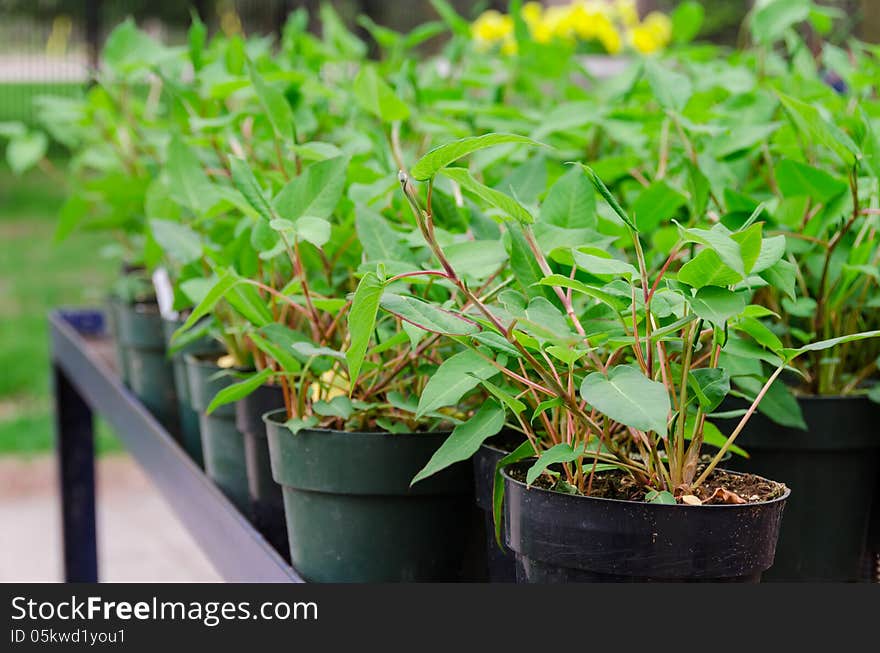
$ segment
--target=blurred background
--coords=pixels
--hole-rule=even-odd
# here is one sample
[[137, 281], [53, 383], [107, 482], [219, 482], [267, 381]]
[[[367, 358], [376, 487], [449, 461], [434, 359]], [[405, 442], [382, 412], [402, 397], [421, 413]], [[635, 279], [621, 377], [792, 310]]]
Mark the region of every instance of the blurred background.
[[[0, 514], [0, 581], [60, 580], [59, 519], [55, 496], [55, 476], [46, 315], [54, 305], [101, 305], [116, 264], [100, 256], [106, 237], [80, 232], [58, 245], [53, 240], [56, 217], [65, 195], [65, 183], [58, 170], [63, 168], [65, 151], [38, 138], [34, 148], [48, 148], [48, 156], [37, 169], [16, 176], [5, 160], [0, 160]], [[133, 16], [142, 28], [169, 43], [184, 42], [192, 10], [198, 13], [211, 31], [251, 34], [278, 33], [290, 10], [305, 5], [314, 17], [319, 0], [202, 0], [189, 3], [178, 0], [0, 0], [0, 123], [37, 123], [33, 99], [42, 95], [76, 96], [86, 88], [106, 35], [127, 16]], [[216, 580], [215, 574], [136, 466], [130, 461], [105, 425], [99, 423], [99, 515], [103, 577], [108, 580], [179, 581]], [[342, 17], [354, 25], [356, 16], [366, 14], [379, 24], [403, 31], [437, 16], [428, 0], [336, 0], [332, 3]], [[740, 39], [739, 26], [751, 6], [752, 0], [703, 0], [706, 15], [700, 39], [733, 45]], [[851, 34], [872, 42], [880, 37], [880, 0], [830, 0], [824, 3], [842, 8], [846, 18], [836, 22], [832, 41], [843, 41]], [[489, 8], [506, 9], [507, 0], [474, 2], [455, 0], [451, 3], [468, 19]], [[640, 13], [674, 10], [676, 0], [639, 0]]]

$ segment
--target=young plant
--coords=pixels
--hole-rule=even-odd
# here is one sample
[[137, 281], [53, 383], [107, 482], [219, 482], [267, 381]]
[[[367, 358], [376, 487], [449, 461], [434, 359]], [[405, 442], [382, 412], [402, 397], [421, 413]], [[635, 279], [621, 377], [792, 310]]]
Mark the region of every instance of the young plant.
[[[730, 373], [720, 365], [732, 322], [767, 312], [751, 303], [751, 277], [775, 265], [784, 253], [772, 239], [764, 238], [757, 213], [736, 231], [721, 226], [681, 228], [669, 262], [688, 251], [687, 261], [674, 273], [665, 264], [656, 274], [648, 269], [638, 227], [589, 167], [583, 170], [626, 228], [632, 242], [633, 262], [617, 258], [589, 244], [556, 248], [548, 259], [535, 241], [530, 212], [515, 199], [481, 184], [464, 168], [447, 166], [468, 153], [514, 138], [496, 135], [451, 143], [431, 151], [412, 168], [411, 177], [427, 182], [424, 204], [404, 172], [400, 180], [426, 242], [441, 266], [432, 272], [456, 288], [456, 309], [441, 307], [452, 318], [475, 325], [469, 333], [436, 326], [435, 331], [457, 341], [501, 371], [503, 382], [479, 381], [493, 397], [470, 422], [460, 426], [417, 477], [416, 481], [472, 454], [482, 441], [500, 428], [499, 421], [480, 429], [490, 406], [508, 411], [530, 444], [522, 451], [538, 457], [525, 479], [531, 483], [544, 473], [554, 477], [553, 486], [561, 491], [591, 494], [598, 470], [623, 469], [643, 499], [662, 501], [748, 502], [724, 487], [704, 487], [776, 378], [800, 355], [880, 334], [874, 331], [792, 348], [764, 348], [760, 355], [776, 366], [733, 431], [725, 437], [711, 422], [714, 412], [729, 392]], [[539, 279], [523, 293], [507, 289], [488, 299], [472, 291], [435, 237], [432, 191], [437, 174], [453, 179], [464, 191], [499, 209], [511, 237], [521, 237], [531, 252]], [[403, 319], [409, 315], [404, 302], [390, 297], [381, 302], [385, 310]], [[701, 465], [701, 448], [706, 441], [719, 447], [709, 463]], [[720, 265], [726, 274], [713, 276], [710, 271]]]

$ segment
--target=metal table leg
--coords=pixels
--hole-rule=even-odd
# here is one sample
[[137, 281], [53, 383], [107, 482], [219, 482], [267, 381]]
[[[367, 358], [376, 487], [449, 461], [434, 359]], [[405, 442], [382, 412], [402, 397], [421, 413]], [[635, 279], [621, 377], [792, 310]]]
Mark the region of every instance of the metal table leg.
[[66, 582], [94, 582], [98, 581], [95, 496], [95, 452], [92, 411], [57, 363], [53, 367], [54, 385], [55, 419], [59, 468], [63, 539], [64, 573]]

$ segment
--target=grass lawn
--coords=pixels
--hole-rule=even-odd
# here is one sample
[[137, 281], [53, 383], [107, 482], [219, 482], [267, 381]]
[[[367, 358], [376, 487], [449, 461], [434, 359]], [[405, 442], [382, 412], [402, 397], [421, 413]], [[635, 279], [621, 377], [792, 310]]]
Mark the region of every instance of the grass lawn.
[[[0, 454], [16, 453], [31, 454], [48, 451], [53, 446], [53, 437], [46, 315], [53, 306], [101, 304], [116, 266], [98, 255], [105, 242], [104, 237], [92, 234], [76, 234], [58, 245], [54, 241], [55, 216], [64, 199], [65, 188], [39, 171], [16, 177], [0, 162], [0, 371]], [[119, 445], [105, 424], [98, 422], [98, 450], [103, 451], [118, 449]]]

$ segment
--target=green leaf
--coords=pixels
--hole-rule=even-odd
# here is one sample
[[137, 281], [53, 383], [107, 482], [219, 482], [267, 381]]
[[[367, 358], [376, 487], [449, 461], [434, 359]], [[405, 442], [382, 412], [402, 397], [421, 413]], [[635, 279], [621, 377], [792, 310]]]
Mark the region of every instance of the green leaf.
[[274, 321], [274, 316], [256, 287], [250, 284], [244, 283], [231, 288], [225, 296], [227, 303], [235, 309], [244, 318], [257, 327], [262, 327]]
[[174, 340], [181, 334], [187, 331], [200, 321], [203, 317], [211, 312], [216, 304], [233, 288], [237, 285], [243, 282], [234, 272], [228, 271], [224, 271], [217, 279], [199, 303], [194, 308], [185, 322], [174, 334]]
[[538, 282], [540, 285], [552, 286], [571, 289], [591, 297], [607, 305], [616, 311], [624, 311], [631, 302], [620, 297], [589, 285], [576, 279], [572, 279], [566, 276], [558, 274], [549, 275]]
[[724, 287], [738, 283], [743, 280], [743, 276], [726, 266], [716, 252], [710, 249], [705, 249], [697, 254], [694, 258], [684, 264], [677, 274], [678, 280], [696, 289], [714, 286]]
[[[748, 227], [732, 234], [730, 238], [740, 245], [740, 254], [743, 262], [743, 266], [746, 273], [751, 273], [761, 253], [763, 244], [763, 223], [755, 223]], [[763, 210], [760, 206], [753, 215], [755, 217]]]
[[687, 199], [680, 193], [663, 181], [656, 181], [643, 191], [632, 205], [632, 213], [635, 223], [639, 225], [640, 230], [646, 232], [652, 232], [662, 223], [674, 217], [680, 208], [686, 205]]
[[497, 271], [506, 261], [508, 257], [501, 240], [467, 240], [450, 245], [444, 248], [444, 252], [449, 262], [458, 275], [468, 275], [480, 279], [484, 279]]
[[571, 462], [577, 459], [578, 455], [568, 443], [559, 443], [542, 453], [527, 472], [526, 482], [530, 486], [550, 465]]
[[796, 293], [797, 267], [786, 259], [780, 259], [774, 264], [761, 272], [759, 276], [765, 280], [772, 287], [782, 292], [791, 299], [795, 299]]
[[559, 407], [564, 405], [564, 402], [561, 397], [554, 397], [554, 398], [543, 401], [535, 408], [529, 423], [534, 423], [535, 419], [545, 412], [555, 407]]
[[585, 377], [580, 389], [581, 395], [588, 403], [611, 419], [631, 427], [644, 431], [653, 431], [664, 437], [667, 435], [667, 424], [670, 408], [669, 396], [665, 386], [648, 378], [637, 368], [627, 365], [618, 365], [610, 370], [608, 376], [598, 372], [593, 372]]
[[450, 311], [445, 310], [413, 297], [397, 295], [393, 293], [385, 292], [382, 296], [380, 304], [382, 308], [408, 322], [427, 331], [447, 335], [456, 335], [460, 336], [473, 334], [480, 330], [478, 325]]
[[312, 404], [312, 408], [316, 414], [327, 417], [337, 417], [347, 421], [354, 412], [355, 409], [350, 398], [346, 396], [337, 396], [328, 401], [317, 401]]
[[578, 268], [590, 274], [598, 276], [603, 276], [608, 275], [613, 276], [638, 277], [638, 270], [631, 264], [612, 257], [611, 255], [603, 252], [599, 255], [599, 250], [591, 250], [597, 252], [597, 254], [592, 254], [583, 252], [573, 248], [571, 252], [574, 262]]
[[22, 135], [13, 137], [7, 145], [6, 156], [7, 162], [14, 174], [19, 175], [36, 165], [45, 155], [48, 148], [48, 138], [45, 133], [38, 131], [32, 131]]
[[70, 194], [60, 210], [59, 213], [58, 223], [55, 234], [55, 242], [61, 242], [70, 235], [85, 217], [91, 207], [91, 203], [80, 194]]
[[569, 171], [557, 180], [550, 189], [541, 206], [540, 215], [541, 221], [550, 224], [569, 229], [582, 228], [596, 228], [597, 221], [595, 192], [590, 183], [579, 167], [572, 167]]
[[270, 223], [271, 228], [282, 233], [287, 234], [299, 240], [303, 240], [311, 243], [319, 248], [328, 242], [331, 237], [331, 225], [327, 220], [320, 218], [309, 216], [302, 216], [295, 222], [284, 219], [273, 219]]
[[274, 199], [273, 204], [279, 216], [288, 220], [295, 221], [304, 216], [326, 219], [330, 218], [342, 195], [345, 184], [348, 161], [347, 157], [333, 157], [313, 164], [305, 169], [302, 174], [289, 182]]
[[273, 323], [265, 326], [258, 331], [250, 331], [249, 337], [259, 349], [271, 359], [279, 364], [284, 372], [292, 374], [300, 371], [302, 367], [299, 361], [293, 353], [292, 348], [294, 344], [305, 339], [304, 335], [294, 331], [281, 324]]
[[581, 164], [596, 189], [609, 205], [612, 209], [631, 230], [636, 233], [639, 231], [634, 222], [628, 215], [620, 205], [616, 198], [612, 194], [595, 172], [589, 167]]
[[688, 301], [693, 311], [701, 318], [721, 328], [729, 320], [742, 314], [748, 302], [747, 296], [743, 293], [739, 293], [717, 286], [707, 286], [699, 289], [693, 297], [689, 297]]
[[732, 234], [722, 224], [716, 224], [711, 229], [695, 228], [685, 228], [678, 224], [680, 237], [686, 242], [694, 242], [704, 245], [714, 251], [725, 265], [744, 277], [746, 273], [740, 244], [732, 238]]
[[512, 219], [524, 224], [529, 224], [534, 222], [532, 215], [516, 200], [504, 193], [488, 187], [475, 179], [466, 168], [444, 168], [438, 172], [451, 179], [460, 185], [463, 190], [478, 197], [492, 206], [499, 209]]
[[236, 156], [229, 156], [233, 184], [245, 198], [250, 206], [263, 218], [271, 221], [275, 216], [271, 206], [265, 197], [261, 188], [252, 170], [245, 160]]
[[680, 113], [686, 106], [693, 92], [693, 87], [689, 78], [672, 70], [668, 65], [662, 65], [652, 59], [646, 59], [644, 64], [645, 74], [649, 84], [657, 100], [663, 108]]
[[202, 245], [200, 236], [189, 227], [174, 221], [153, 219], [148, 222], [154, 239], [166, 254], [173, 260], [184, 265], [200, 259], [202, 255]]
[[672, 22], [672, 32], [673, 40], [678, 44], [685, 44], [690, 42], [698, 35], [703, 24], [705, 12], [703, 6], [698, 2], [691, 0], [679, 3], [673, 11], [670, 17]]
[[203, 53], [207, 38], [207, 31], [206, 27], [195, 10], [191, 9], [190, 13], [191, 17], [191, 23], [187, 35], [188, 46], [190, 59], [194, 70], [198, 71], [202, 68], [203, 60]]
[[801, 133], [805, 142], [823, 145], [835, 153], [846, 166], [851, 166], [860, 153], [858, 147], [846, 133], [834, 124], [830, 123], [823, 118], [817, 107], [781, 93], [777, 94], [787, 114], [795, 128]]
[[456, 463], [467, 460], [472, 457], [486, 439], [498, 433], [504, 427], [506, 411], [498, 404], [491, 400], [483, 403], [474, 415], [468, 420], [457, 425], [451, 434], [434, 454], [425, 466], [416, 474], [411, 483], [412, 485]]
[[487, 380], [481, 380], [481, 385], [485, 388], [508, 409], [516, 415], [518, 415], [525, 411], [527, 407], [524, 403], [499, 386]]
[[500, 531], [503, 523], [501, 511], [503, 505], [504, 491], [504, 484], [501, 470], [508, 465], [513, 464], [527, 458], [533, 457], [536, 453], [530, 441], [526, 440], [513, 451], [501, 459], [496, 465], [493, 486], [493, 514], [495, 526], [495, 534], [498, 545], [501, 546]]
[[655, 504], [672, 505], [676, 505], [677, 503], [672, 493], [665, 491], [650, 490], [645, 496], [645, 500], [649, 503]]
[[874, 330], [859, 333], [846, 335], [838, 337], [810, 343], [800, 348], [787, 349], [783, 349], [782, 353], [786, 361], [788, 362], [807, 352], [826, 350], [845, 343], [880, 337], [880, 330]]
[[348, 366], [352, 390], [357, 381], [375, 325], [380, 301], [385, 285], [373, 272], [368, 272], [361, 279], [355, 292], [348, 318], [348, 325], [350, 337], [350, 343], [345, 355]]
[[273, 372], [271, 369], [266, 369], [254, 374], [241, 381], [225, 387], [216, 394], [207, 408], [205, 413], [210, 414], [219, 407], [239, 400], [247, 396], [267, 381], [272, 376]]
[[419, 418], [440, 408], [457, 404], [465, 394], [479, 385], [482, 380], [487, 380], [498, 374], [499, 370], [489, 361], [473, 350], [465, 350], [454, 355], [443, 362], [429, 379], [419, 399], [416, 417]]
[[459, 15], [452, 5], [445, 0], [430, 0], [432, 6], [451, 30], [457, 35], [470, 38], [471, 32], [471, 28], [470, 23]]
[[292, 108], [283, 93], [277, 89], [268, 85], [252, 64], [248, 61], [248, 70], [252, 85], [263, 109], [272, 126], [277, 138], [293, 140], [294, 130], [294, 117]]
[[170, 140], [167, 153], [167, 173], [169, 189], [173, 197], [200, 217], [206, 211], [213, 205], [216, 197], [213, 187], [198, 158], [176, 133]]
[[353, 89], [355, 100], [366, 110], [374, 114], [384, 122], [390, 122], [406, 120], [410, 114], [409, 107], [395, 95], [394, 90], [382, 79], [374, 66], [364, 64], [354, 80]]
[[436, 173], [451, 163], [473, 152], [504, 143], [517, 143], [538, 146], [543, 145], [526, 137], [513, 134], [497, 133], [491, 133], [476, 137], [468, 137], [439, 146], [426, 153], [411, 169], [410, 175], [414, 180], [423, 181], [433, 178]]
[[736, 321], [735, 328], [751, 336], [757, 342], [761, 345], [775, 352], [782, 350], [784, 345], [781, 341], [770, 329], [757, 319], [747, 316], [743, 316]]
[[705, 413], [713, 411], [730, 392], [730, 378], [727, 371], [719, 368], [698, 368], [690, 371], [688, 378], [688, 385], [694, 393]]
[[[803, 430], [807, 429], [799, 404], [789, 389], [781, 381], [777, 380], [770, 387], [758, 406], [758, 411], [780, 425]], [[750, 377], [737, 377], [733, 380], [738, 388], [743, 389], [752, 401], [760, 391], [764, 383], [761, 379]]]
[[408, 247], [401, 242], [401, 234], [391, 227], [389, 221], [380, 214], [364, 207], [358, 207], [355, 218], [355, 223], [358, 237], [368, 262], [410, 261], [410, 254]]
[[751, 16], [750, 25], [752, 36], [756, 41], [766, 44], [770, 44], [781, 38], [786, 30], [798, 23], [806, 20], [809, 16], [811, 3], [807, 0], [768, 0], [754, 10]]
[[788, 159], [784, 159], [776, 164], [774, 171], [778, 187], [784, 197], [806, 196], [812, 198], [813, 202], [825, 204], [838, 195], [848, 191], [848, 184], [843, 180], [815, 167], [796, 161]]

